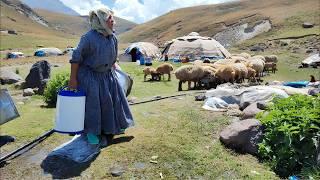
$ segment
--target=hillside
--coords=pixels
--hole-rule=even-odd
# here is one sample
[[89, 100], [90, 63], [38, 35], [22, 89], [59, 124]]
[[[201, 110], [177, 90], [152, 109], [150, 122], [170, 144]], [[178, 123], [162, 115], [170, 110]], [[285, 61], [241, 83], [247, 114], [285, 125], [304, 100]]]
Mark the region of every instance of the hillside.
[[54, 12], [66, 14], [70, 15], [77, 16], [80, 14], [70, 8], [64, 5], [61, 1], [57, 0], [40, 0], [42, 1], [36, 0], [21, 0], [21, 1], [29, 6], [34, 9], [42, 9]]
[[[30, 56], [38, 46], [51, 46], [63, 49], [69, 46], [76, 46], [77, 43], [81, 34], [88, 30], [89, 26], [87, 22], [87, 17], [75, 16], [51, 12], [44, 10], [34, 10], [17, 0], [1, 0], [1, 15], [0, 19], [1, 23], [1, 40], [0, 44], [1, 58], [9, 51], [21, 51]], [[126, 20], [116, 17], [117, 24], [115, 28], [118, 34], [133, 28], [136, 24]], [[8, 30], [16, 31], [17, 35], [7, 34]]]
[[[186, 35], [193, 31], [199, 32], [201, 35], [213, 37], [217, 33], [239, 24], [248, 23], [249, 25], [254, 25], [263, 20], [270, 20], [272, 24], [272, 31], [283, 30], [287, 28], [287, 30], [294, 28], [301, 27], [302, 22], [307, 21], [313, 22], [319, 25], [319, 0], [271, 0], [267, 1], [259, 0], [253, 1], [243, 1], [213, 5], [206, 5], [194, 7], [184, 8], [172, 11], [148, 22], [140, 25], [130, 31], [125, 33], [120, 36], [120, 42], [127, 43], [138, 41], [151, 41], [161, 46], [164, 42], [176, 37]], [[284, 24], [287, 18], [297, 17], [291, 27], [285, 27]], [[313, 28], [312, 33], [319, 31], [319, 28]], [[305, 33], [299, 30], [294, 33]]]

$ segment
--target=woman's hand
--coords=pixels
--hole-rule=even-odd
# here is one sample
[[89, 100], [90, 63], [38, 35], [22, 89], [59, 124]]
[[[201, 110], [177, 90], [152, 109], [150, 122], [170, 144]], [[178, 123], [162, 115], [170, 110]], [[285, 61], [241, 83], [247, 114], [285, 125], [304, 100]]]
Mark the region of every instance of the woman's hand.
[[69, 85], [68, 84], [69, 89], [77, 89], [78, 85], [78, 81], [74, 78], [70, 78]]

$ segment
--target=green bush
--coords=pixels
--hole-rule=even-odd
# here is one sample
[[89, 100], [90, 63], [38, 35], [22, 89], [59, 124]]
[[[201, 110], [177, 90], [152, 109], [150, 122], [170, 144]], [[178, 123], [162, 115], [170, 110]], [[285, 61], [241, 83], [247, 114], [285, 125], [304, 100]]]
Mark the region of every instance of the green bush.
[[268, 161], [275, 172], [282, 177], [286, 177], [300, 172], [302, 168], [316, 166], [317, 162], [317, 151], [319, 151], [320, 131], [320, 96], [315, 97], [300, 95], [295, 95], [285, 99], [275, 98], [269, 107], [269, 114], [265, 116], [261, 116], [260, 119], [265, 129], [263, 140], [259, 145], [259, 153], [262, 158]]
[[68, 73], [59, 73], [61, 74], [57, 74], [54, 78], [50, 79], [44, 92], [43, 97], [44, 101], [46, 102], [49, 107], [54, 107], [56, 106], [57, 98], [57, 93], [59, 90], [59, 89], [63, 88], [63, 87], [68, 85], [70, 74]]

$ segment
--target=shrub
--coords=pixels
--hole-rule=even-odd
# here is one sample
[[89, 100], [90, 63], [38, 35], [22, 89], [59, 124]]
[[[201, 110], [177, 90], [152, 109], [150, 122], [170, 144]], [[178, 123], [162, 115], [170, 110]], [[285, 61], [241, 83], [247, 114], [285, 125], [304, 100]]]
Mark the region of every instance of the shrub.
[[47, 104], [50, 107], [54, 107], [56, 106], [57, 98], [57, 93], [59, 90], [59, 89], [63, 88], [63, 87], [68, 85], [69, 79], [70, 74], [68, 73], [59, 73], [61, 74], [57, 74], [54, 78], [50, 79], [44, 92], [43, 96], [44, 100]]
[[269, 114], [265, 116], [260, 117], [261, 122], [264, 126], [265, 130], [264, 136], [262, 141], [259, 145], [259, 153], [262, 158], [268, 160], [273, 170], [279, 175], [283, 177], [286, 177], [295, 173], [299, 173], [302, 168], [316, 166], [317, 162], [317, 151], [319, 151], [320, 131], [320, 96], [315, 97], [300, 95], [296, 95], [283, 99], [275, 98], [269, 107]]

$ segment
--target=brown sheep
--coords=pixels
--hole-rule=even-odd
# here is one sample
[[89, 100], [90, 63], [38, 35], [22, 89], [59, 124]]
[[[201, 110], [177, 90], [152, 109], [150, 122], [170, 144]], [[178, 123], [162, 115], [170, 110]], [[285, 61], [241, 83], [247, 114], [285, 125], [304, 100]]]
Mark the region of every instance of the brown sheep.
[[271, 71], [272, 73], [276, 73], [275, 72], [277, 69], [277, 64], [273, 62], [267, 62], [266, 64], [265, 62], [264, 71], [268, 72]]
[[223, 66], [217, 69], [217, 70], [215, 74], [218, 79], [222, 82], [229, 82], [233, 83], [235, 79], [235, 71], [233, 67], [229, 65], [224, 65], [226, 66]]
[[249, 81], [254, 82], [256, 81], [255, 76], [256, 78], [256, 72], [253, 68], [249, 67], [247, 67], [248, 73], [247, 74], [248, 82], [251, 82]]
[[[152, 78], [150, 79], [155, 80], [157, 77], [156, 78], [157, 74], [160, 74], [155, 70], [157, 69], [155, 69], [152, 67], [146, 67], [143, 69], [144, 77], [144, 81], [146, 81], [146, 77], [149, 75], [151, 75]], [[160, 79], [160, 75], [159, 76], [159, 81]]]
[[210, 67], [206, 68], [196, 65], [184, 65], [186, 66], [182, 66], [175, 70], [174, 74], [179, 81], [178, 91], [181, 91], [182, 89], [182, 83], [187, 82], [188, 82], [188, 90], [192, 89], [191, 88], [191, 82], [194, 82], [194, 88], [198, 87], [197, 86], [197, 82], [198, 82], [204, 77], [209, 74], [213, 74], [214, 76], [214, 73]]
[[173, 67], [172, 65], [168, 63], [165, 63], [160, 65], [156, 68], [156, 72], [161, 74], [164, 78], [164, 74], [167, 74], [168, 76], [168, 81], [172, 80], [171, 79], [171, 71], [173, 71]]

